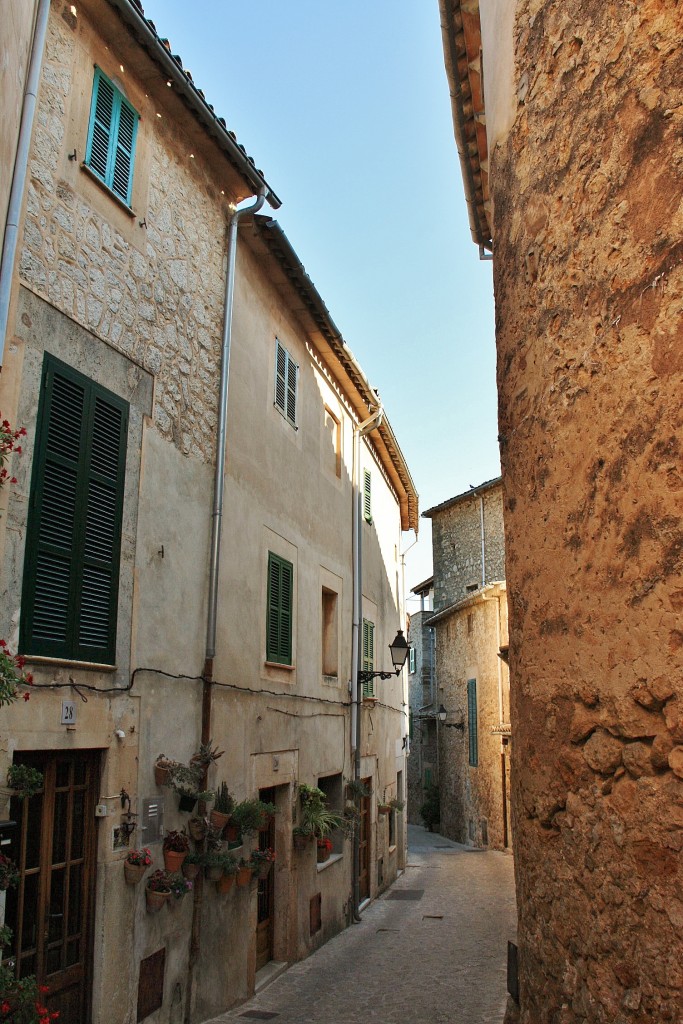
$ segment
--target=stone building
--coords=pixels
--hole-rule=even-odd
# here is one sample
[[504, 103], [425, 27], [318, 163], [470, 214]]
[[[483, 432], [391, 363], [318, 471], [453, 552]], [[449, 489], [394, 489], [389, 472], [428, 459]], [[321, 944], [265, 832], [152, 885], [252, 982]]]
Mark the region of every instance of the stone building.
[[511, 718], [515, 741], [512, 780], [519, 932], [519, 1016], [523, 1024], [681, 1021], [683, 983], [683, 695], [681, 610], [683, 606], [683, 475], [681, 468], [683, 337], [681, 333], [683, 176], [681, 40], [683, 12], [677, 4], [606, 2], [440, 0], [444, 45], [457, 141], [474, 242], [494, 252], [500, 434], [510, 615]]
[[[88, 0], [10, 4], [23, 55], [35, 50], [39, 76], [25, 180], [19, 180], [19, 145], [2, 151], [3, 209], [8, 209], [6, 167], [12, 167], [22, 201], [15, 259], [3, 255], [0, 294], [9, 296], [0, 396], [2, 415], [28, 430], [23, 453], [11, 462], [16, 485], [3, 487], [0, 545], [0, 637], [25, 655], [35, 680], [29, 699], [0, 709], [0, 782], [12, 763], [38, 767], [45, 777], [41, 793], [27, 801], [1, 799], [0, 818], [17, 820], [10, 848], [22, 874], [5, 907], [17, 975], [37, 974], [63, 1024], [199, 1021], [249, 997], [263, 970], [301, 958], [347, 924], [355, 905], [380, 893], [406, 861], [403, 815], [378, 816], [376, 802], [405, 796], [406, 677], [358, 687], [358, 671], [390, 668], [388, 646], [405, 620], [399, 556], [403, 532], [418, 526], [417, 493], [382, 405], [277, 222], [254, 208], [264, 199], [275, 210], [280, 200], [134, 0]], [[277, 807], [266, 829], [243, 844], [245, 859], [256, 842], [274, 847], [277, 859], [268, 879], [220, 896], [200, 875], [192, 895], [155, 915], [146, 912], [144, 886], [125, 885], [123, 862], [130, 847], [148, 846], [160, 868], [163, 834], [189, 823], [172, 789], [157, 786], [153, 766], [160, 752], [184, 763], [209, 739], [224, 753], [208, 774], [209, 789], [224, 780], [236, 800], [261, 797]], [[329, 860], [317, 864], [314, 844], [295, 852], [292, 831], [300, 816], [299, 783], [321, 786], [333, 808], [343, 809], [345, 783], [358, 775], [373, 791], [360, 802], [360, 858], [340, 832]], [[0, 95], [4, 123], [15, 125], [16, 95]], [[14, 68], [24, 94], [27, 59]], [[234, 214], [246, 199], [253, 213]]]
[[438, 750], [441, 834], [460, 842], [503, 849], [510, 845], [509, 797], [509, 678], [505, 658], [507, 650], [507, 611], [502, 484], [498, 477], [422, 513], [432, 521], [435, 609], [427, 623], [436, 635], [436, 690], [432, 713]]
[[435, 708], [434, 701], [436, 683], [435, 668], [435, 641], [434, 632], [427, 623], [433, 612], [433, 576], [412, 588], [411, 593], [420, 598], [420, 610], [409, 615], [408, 640], [410, 647], [409, 678], [410, 732], [410, 754], [407, 765], [408, 793], [407, 809], [408, 821], [413, 824], [423, 824], [420, 809], [424, 801], [425, 787], [437, 782]]

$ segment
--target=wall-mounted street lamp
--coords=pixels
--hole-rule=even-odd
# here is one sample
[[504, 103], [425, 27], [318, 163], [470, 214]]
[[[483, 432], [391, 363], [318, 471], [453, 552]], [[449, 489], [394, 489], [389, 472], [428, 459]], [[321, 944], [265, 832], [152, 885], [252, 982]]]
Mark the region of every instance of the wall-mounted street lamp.
[[436, 716], [441, 723], [445, 723], [447, 715], [447, 711], [442, 703], [439, 707], [438, 711], [436, 712]]
[[358, 670], [358, 680], [360, 684], [365, 684], [376, 678], [386, 680], [399, 675], [406, 662], [410, 648], [403, 634], [403, 631], [399, 629], [393, 642], [389, 645], [394, 671], [380, 671]]

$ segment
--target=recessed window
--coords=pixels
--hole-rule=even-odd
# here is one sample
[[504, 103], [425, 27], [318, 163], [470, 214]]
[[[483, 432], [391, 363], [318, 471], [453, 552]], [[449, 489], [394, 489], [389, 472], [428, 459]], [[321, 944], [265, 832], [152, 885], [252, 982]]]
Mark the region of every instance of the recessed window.
[[131, 206], [134, 159], [139, 116], [123, 95], [103, 73], [100, 69], [96, 67], [93, 88], [85, 161], [86, 166], [120, 199], [127, 205]]
[[128, 403], [61, 362], [46, 354], [44, 364], [29, 507], [23, 587], [20, 647], [24, 654], [106, 664], [115, 664], [119, 571], [128, 415]]
[[[317, 786], [326, 794], [326, 809], [342, 814], [344, 806], [343, 794], [344, 788], [342, 773], [340, 773], [318, 778]], [[344, 853], [344, 835], [342, 829], [336, 829], [330, 835], [333, 845], [332, 853], [337, 854]]]
[[277, 664], [292, 665], [292, 618], [293, 596], [293, 567], [292, 563], [269, 551], [268, 562], [267, 612], [266, 637], [266, 660]]
[[467, 613], [467, 633], [470, 634], [473, 632], [473, 613]]
[[468, 725], [469, 766], [478, 766], [478, 734], [477, 711], [477, 688], [476, 679], [469, 679], [467, 683]]
[[297, 428], [298, 378], [299, 368], [287, 350], [276, 339], [276, 355], [274, 403], [276, 407], [293, 427]]
[[338, 594], [323, 586], [322, 591], [322, 673], [327, 676], [338, 677]]

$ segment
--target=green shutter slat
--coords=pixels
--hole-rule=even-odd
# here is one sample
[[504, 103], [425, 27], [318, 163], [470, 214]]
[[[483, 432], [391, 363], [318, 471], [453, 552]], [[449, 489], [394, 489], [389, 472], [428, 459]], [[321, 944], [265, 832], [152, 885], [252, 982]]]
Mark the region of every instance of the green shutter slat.
[[[374, 623], [363, 618], [362, 629], [362, 667], [363, 671], [374, 671]], [[363, 696], [374, 696], [374, 681], [372, 679], [363, 683]]]
[[292, 608], [293, 586], [293, 564], [269, 552], [268, 571], [267, 619], [266, 638], [266, 657], [268, 661], [284, 664], [292, 664]]
[[296, 426], [297, 385], [298, 367], [289, 356], [288, 358], [287, 375], [287, 405], [286, 414], [289, 421]]
[[118, 127], [116, 138], [111, 177], [111, 188], [119, 197], [129, 204], [131, 199], [133, 162], [138, 118], [134, 110], [119, 96]]
[[94, 81], [85, 162], [119, 198], [129, 205], [131, 201], [136, 138], [139, 116], [122, 94], [100, 70], [96, 67]]
[[89, 131], [86, 153], [86, 164], [106, 182], [110, 161], [111, 137], [115, 95], [114, 88], [108, 80], [97, 68], [95, 74]]
[[25, 561], [20, 644], [24, 653], [113, 663], [115, 655], [116, 619], [127, 427], [127, 404], [48, 354], [44, 366], [44, 388], [38, 422]]
[[286, 412], [286, 380], [287, 354], [284, 348], [277, 341], [276, 370], [275, 403], [280, 410], [284, 413]]
[[292, 601], [293, 568], [289, 563], [283, 562], [281, 568], [281, 596], [280, 619], [280, 634], [279, 638], [280, 648], [280, 655], [285, 663], [291, 664], [292, 644], [292, 618], [291, 613]]

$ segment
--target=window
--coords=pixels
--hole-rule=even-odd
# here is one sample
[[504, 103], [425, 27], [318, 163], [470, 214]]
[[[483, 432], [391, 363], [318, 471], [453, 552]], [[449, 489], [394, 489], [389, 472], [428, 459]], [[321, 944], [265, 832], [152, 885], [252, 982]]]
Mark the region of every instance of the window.
[[103, 73], [96, 67], [95, 73], [86, 151], [85, 163], [125, 205], [131, 206], [133, 172], [137, 131], [139, 116], [123, 95]]
[[[374, 671], [374, 623], [363, 618], [362, 629], [362, 671]], [[374, 679], [363, 683], [363, 697], [374, 697]]]
[[128, 414], [129, 404], [47, 354], [44, 362], [31, 491], [24, 572], [20, 648], [25, 654], [110, 664], [115, 663], [119, 565]]
[[277, 664], [292, 665], [292, 612], [293, 564], [269, 551], [268, 565], [267, 615], [266, 638], [266, 660]]
[[470, 634], [473, 632], [473, 613], [467, 613], [467, 633]]
[[371, 484], [371, 474], [368, 470], [364, 470], [363, 479], [363, 516], [366, 522], [372, 524]]
[[276, 339], [276, 359], [275, 392], [274, 404], [288, 421], [296, 428], [297, 424], [296, 416], [297, 412], [298, 374], [299, 368], [285, 348]]
[[324, 587], [322, 591], [322, 673], [327, 676], [338, 677], [338, 622], [337, 608], [338, 594]]
[[[344, 808], [344, 784], [342, 774], [338, 773], [330, 776], [318, 777], [317, 786], [325, 793], [327, 809], [342, 815]], [[338, 828], [332, 831], [329, 837], [333, 843], [332, 854], [344, 854], [344, 833], [342, 829]]]
[[470, 766], [478, 766], [478, 737], [477, 714], [477, 700], [476, 679], [467, 680], [468, 727], [469, 749], [469, 762]]
[[415, 648], [411, 646], [409, 650], [409, 673], [414, 674], [416, 670], [416, 655]]

